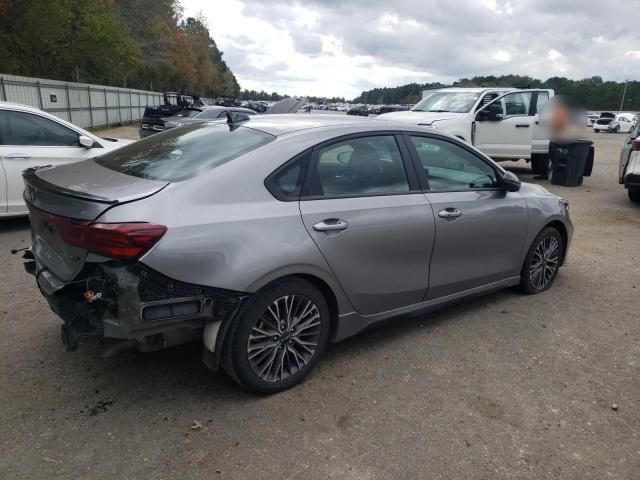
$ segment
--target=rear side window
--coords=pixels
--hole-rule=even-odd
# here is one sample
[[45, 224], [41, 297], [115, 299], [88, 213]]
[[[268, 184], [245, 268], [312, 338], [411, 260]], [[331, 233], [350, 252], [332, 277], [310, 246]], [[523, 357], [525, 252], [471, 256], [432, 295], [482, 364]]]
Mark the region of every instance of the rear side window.
[[265, 183], [268, 190], [278, 199], [282, 201], [287, 201], [298, 200], [300, 195], [306, 169], [311, 156], [311, 151], [299, 155], [298, 157], [289, 162], [283, 167], [278, 170], [267, 179]]
[[29, 113], [6, 110], [0, 110], [0, 143], [4, 145], [27, 146], [79, 146], [79, 134], [58, 123], [43, 117]]
[[350, 196], [361, 196], [409, 192], [410, 188], [399, 149], [394, 136], [390, 135], [382, 136], [358, 137], [330, 145], [319, 150], [317, 163], [310, 170], [310, 178], [308, 195], [313, 197]]
[[179, 129], [173, 129], [152, 136], [103, 155], [94, 161], [105, 167], [125, 174], [148, 179], [172, 182], [180, 181], [194, 176], [204, 170], [218, 166], [260, 147], [274, 140], [274, 136], [260, 131], [244, 127], [232, 127], [227, 124], [211, 124], [197, 123], [184, 126]]

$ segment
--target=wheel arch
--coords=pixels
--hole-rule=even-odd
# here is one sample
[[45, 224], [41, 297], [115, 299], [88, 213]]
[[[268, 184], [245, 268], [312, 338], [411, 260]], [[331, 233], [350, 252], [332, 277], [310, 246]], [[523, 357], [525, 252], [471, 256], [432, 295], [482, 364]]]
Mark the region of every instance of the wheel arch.
[[568, 247], [568, 239], [569, 241], [567, 226], [561, 221], [556, 219], [546, 224], [540, 231], [542, 231], [547, 228], [553, 228], [557, 230], [560, 234], [563, 242], [563, 246], [562, 259], [561, 265], [563, 264], [566, 256], [566, 252]]

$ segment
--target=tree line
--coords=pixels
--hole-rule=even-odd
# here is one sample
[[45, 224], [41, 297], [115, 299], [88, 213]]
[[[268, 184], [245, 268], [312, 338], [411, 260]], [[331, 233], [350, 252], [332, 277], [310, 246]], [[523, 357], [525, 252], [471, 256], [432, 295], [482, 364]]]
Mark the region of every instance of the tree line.
[[[640, 81], [629, 81], [626, 86], [625, 102], [621, 109], [621, 103], [626, 82], [605, 81], [599, 76], [579, 80], [575, 80], [563, 77], [552, 77], [544, 81], [527, 76], [515, 75], [504, 75], [502, 76], [478, 76], [471, 78], [463, 78], [453, 84], [458, 86], [479, 87], [549, 88], [554, 90], [556, 95], [563, 95], [575, 104], [589, 110], [615, 110], [640, 111]], [[422, 98], [422, 91], [426, 89], [442, 88], [449, 85], [436, 82], [423, 84], [413, 83], [396, 87], [378, 88], [363, 92], [355, 99], [353, 103], [380, 104], [415, 104]]]
[[206, 26], [206, 18], [184, 18], [179, 0], [0, 0], [0, 71], [4, 73], [68, 81], [75, 81], [158, 91], [184, 89], [208, 97], [226, 96], [235, 98], [241, 89], [234, 75], [222, 58], [223, 54], [217, 47]]

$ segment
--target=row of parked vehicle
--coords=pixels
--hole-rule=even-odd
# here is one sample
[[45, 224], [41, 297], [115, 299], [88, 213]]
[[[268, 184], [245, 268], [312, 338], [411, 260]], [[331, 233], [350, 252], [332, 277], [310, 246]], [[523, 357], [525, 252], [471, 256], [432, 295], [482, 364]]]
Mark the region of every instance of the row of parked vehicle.
[[[470, 296], [515, 286], [528, 295], [549, 289], [565, 259], [573, 231], [567, 201], [536, 185], [522, 183], [492, 159], [525, 158], [534, 151], [534, 128], [540, 97], [551, 91], [503, 89], [447, 90], [431, 93], [411, 111], [384, 114], [375, 119], [338, 115], [259, 115], [228, 111], [221, 120], [190, 121], [115, 149], [118, 141], [102, 139], [36, 109], [0, 103], [0, 135], [3, 167], [11, 162], [14, 177], [4, 178], [27, 203], [13, 206], [13, 215], [29, 210], [33, 245], [25, 254], [25, 269], [34, 275], [40, 291], [63, 323], [62, 336], [66, 349], [75, 350], [80, 340], [96, 338], [133, 342], [142, 350], [154, 350], [201, 338], [205, 363], [215, 369], [221, 367], [248, 390], [269, 394], [293, 386], [313, 369], [329, 342], [342, 340], [374, 324], [400, 314], [428, 311]], [[68, 148], [64, 162], [46, 157], [59, 147]], [[628, 165], [636, 161], [631, 146]], [[517, 137], [525, 129], [531, 136]]]

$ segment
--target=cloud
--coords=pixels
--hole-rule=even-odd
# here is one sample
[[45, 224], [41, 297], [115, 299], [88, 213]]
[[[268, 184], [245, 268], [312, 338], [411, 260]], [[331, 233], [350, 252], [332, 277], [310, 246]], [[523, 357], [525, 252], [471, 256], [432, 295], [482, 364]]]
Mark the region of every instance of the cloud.
[[282, 93], [354, 97], [367, 88], [399, 85], [404, 83], [434, 81], [450, 82], [459, 78], [480, 75], [517, 73], [545, 79], [557, 75], [580, 79], [597, 75], [614, 80], [640, 77], [640, 35], [626, 20], [637, 16], [637, 5], [628, 0], [505, 0], [399, 0], [393, 3], [386, 0], [301, 0], [293, 3], [287, 0], [226, 0], [222, 3], [203, 0], [182, 0], [186, 14], [193, 15], [202, 11], [208, 19], [211, 33], [242, 87], [281, 91]]

